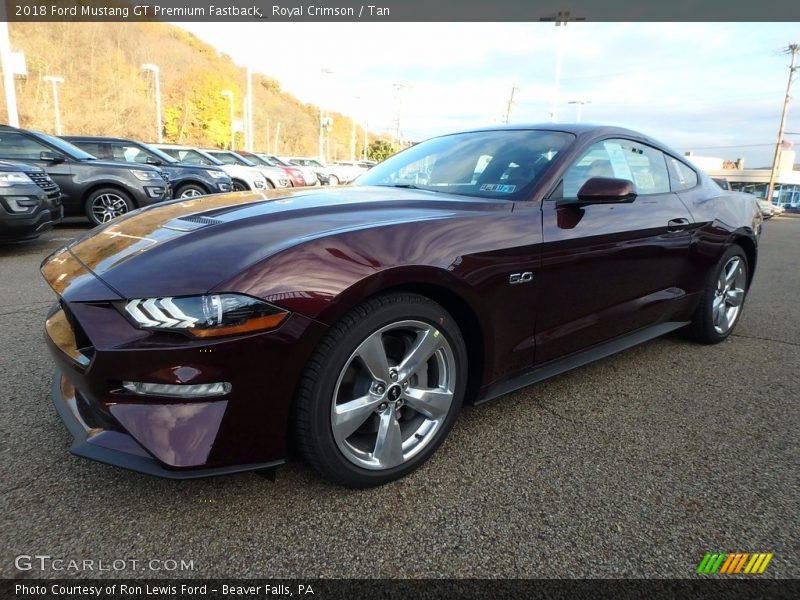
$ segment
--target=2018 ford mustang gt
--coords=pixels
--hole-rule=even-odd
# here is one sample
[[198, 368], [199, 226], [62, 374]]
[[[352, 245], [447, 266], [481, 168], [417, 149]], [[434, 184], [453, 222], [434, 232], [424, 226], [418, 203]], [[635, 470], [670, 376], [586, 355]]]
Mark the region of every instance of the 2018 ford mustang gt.
[[71, 452], [96, 460], [165, 477], [184, 478], [274, 467], [284, 461], [291, 438], [307, 461], [332, 481], [353, 487], [386, 483], [417, 469], [443, 442], [465, 402], [482, 402], [682, 327], [706, 344], [726, 340], [739, 319], [756, 266], [761, 214], [751, 197], [724, 191], [676, 152], [634, 131], [611, 127], [548, 125], [477, 130], [442, 136], [420, 143], [374, 167], [351, 187], [237, 193], [173, 201], [133, 212], [94, 230], [46, 259], [41, 272], [59, 297], [46, 321], [46, 338], [57, 366], [52, 395], [56, 408], [76, 439]]

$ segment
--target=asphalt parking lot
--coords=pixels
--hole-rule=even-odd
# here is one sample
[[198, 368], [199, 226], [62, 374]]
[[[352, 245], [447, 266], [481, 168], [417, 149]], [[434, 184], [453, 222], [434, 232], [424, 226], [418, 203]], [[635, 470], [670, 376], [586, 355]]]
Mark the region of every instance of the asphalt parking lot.
[[[706, 552], [774, 552], [764, 577], [799, 577], [800, 495], [798, 474], [800, 331], [800, 218], [785, 216], [765, 222], [758, 272], [736, 334], [719, 346], [701, 346], [673, 334], [485, 405], [466, 408], [447, 442], [421, 470], [399, 482], [378, 489], [356, 492], [327, 485], [297, 459], [280, 469], [274, 484], [252, 473], [183, 483], [156, 479], [74, 457], [66, 452], [71, 440], [48, 399], [52, 367], [42, 339], [42, 322], [54, 295], [37, 272], [42, 258], [88, 227], [64, 225], [29, 244], [0, 247], [0, 380], [4, 397], [0, 405], [0, 577], [56, 577], [81, 573], [15, 569], [15, 556], [41, 554], [69, 560], [138, 560], [138, 569], [82, 573], [87, 576], [294, 577], [691, 577]], [[150, 559], [192, 561], [192, 571], [139, 571]]]

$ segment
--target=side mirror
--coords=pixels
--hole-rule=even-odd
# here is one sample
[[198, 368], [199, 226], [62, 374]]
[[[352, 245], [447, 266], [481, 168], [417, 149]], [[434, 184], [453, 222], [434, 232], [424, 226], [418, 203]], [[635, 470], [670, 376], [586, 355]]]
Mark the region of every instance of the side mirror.
[[633, 202], [637, 196], [633, 183], [629, 180], [603, 177], [593, 177], [586, 181], [578, 192], [577, 199], [565, 199], [557, 201], [556, 207], [576, 206], [596, 204], [623, 203]]
[[42, 151], [40, 154], [40, 160], [53, 163], [58, 163], [65, 162], [64, 156], [54, 152], [50, 151]]
[[147, 156], [146, 159], [146, 164], [152, 165], [159, 166], [163, 164], [163, 162], [157, 158], [151, 156]]

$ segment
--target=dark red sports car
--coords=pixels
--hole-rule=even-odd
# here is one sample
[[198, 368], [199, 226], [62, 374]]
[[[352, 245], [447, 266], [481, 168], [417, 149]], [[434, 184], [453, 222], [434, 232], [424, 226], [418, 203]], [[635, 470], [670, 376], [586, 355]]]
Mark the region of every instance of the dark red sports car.
[[368, 486], [395, 480], [420, 466], [446, 438], [464, 402], [482, 402], [685, 326], [702, 343], [722, 342], [736, 326], [756, 266], [760, 213], [752, 197], [722, 190], [677, 153], [634, 131], [609, 127], [549, 125], [478, 130], [433, 138], [390, 158], [359, 178], [355, 186], [335, 189], [233, 193], [166, 203], [136, 211], [97, 229], [46, 259], [41, 272], [60, 298], [45, 324], [50, 348], [58, 366], [52, 396], [57, 409], [74, 436], [73, 454], [173, 479], [275, 467], [284, 461], [290, 438], [308, 462], [331, 480], [350, 486]]

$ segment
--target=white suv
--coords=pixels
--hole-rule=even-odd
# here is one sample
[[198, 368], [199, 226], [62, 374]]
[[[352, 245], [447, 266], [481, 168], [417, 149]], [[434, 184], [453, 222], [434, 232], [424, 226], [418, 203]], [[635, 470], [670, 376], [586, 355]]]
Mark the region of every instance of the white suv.
[[153, 146], [184, 163], [202, 165], [211, 165], [218, 166], [226, 172], [231, 178], [233, 191], [263, 190], [268, 187], [265, 177], [258, 171], [249, 167], [225, 164], [202, 150], [188, 146], [184, 146], [164, 144], [157, 144]]

